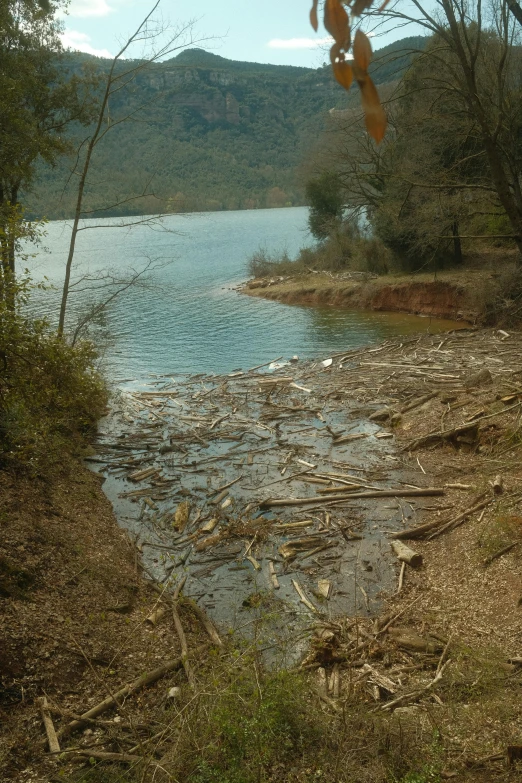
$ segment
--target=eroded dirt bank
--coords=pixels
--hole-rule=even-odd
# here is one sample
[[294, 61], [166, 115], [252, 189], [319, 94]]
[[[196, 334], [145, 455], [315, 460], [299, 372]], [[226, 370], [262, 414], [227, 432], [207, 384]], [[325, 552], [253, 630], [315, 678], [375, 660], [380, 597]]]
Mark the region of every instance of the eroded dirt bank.
[[[310, 752], [281, 743], [277, 756], [265, 761], [250, 757], [258, 779], [303, 783], [321, 778], [341, 783], [407, 781], [514, 781], [520, 779], [519, 758], [522, 754], [522, 637], [519, 606], [522, 593], [521, 433], [522, 393], [522, 334], [488, 330], [466, 331], [394, 340], [330, 357], [333, 362], [278, 369], [260, 395], [265, 413], [288, 416], [304, 406], [291, 400], [297, 393], [326, 419], [327, 403], [354, 410], [369, 424], [350, 447], [367, 438], [388, 443], [381, 465], [346, 465], [305, 492], [315, 503], [293, 509], [298, 528], [287, 537], [303, 539], [303, 521], [312, 519], [317, 534], [329, 538], [333, 519], [349, 534], [342, 517], [361, 534], [383, 527], [387, 541], [400, 540], [423, 558], [414, 568], [396, 561], [396, 589], [380, 597], [385, 604], [378, 619], [372, 618], [366, 558], [356, 558], [353, 579], [360, 602], [351, 617], [331, 613], [328, 590], [311, 592], [318, 575], [335, 584], [335, 548], [319, 555], [326, 562], [332, 554], [330, 575], [309, 560], [302, 610], [315, 634], [301, 671], [308, 673], [307, 717], [318, 715], [325, 734], [306, 741]], [[227, 684], [238, 678], [245, 655], [213, 649], [210, 657], [197, 651], [207, 637], [187, 603], [178, 608], [187, 637], [194, 688], [179, 663], [149, 687], [120, 698], [118, 709], [110, 697], [128, 682], [178, 656], [180, 649], [169, 600], [162, 600], [143, 582], [138, 554], [118, 528], [98, 478], [73, 465], [49, 482], [23, 481], [1, 472], [2, 560], [1, 779], [27, 781], [134, 781], [226, 779], [226, 767], [217, 778], [194, 769], [194, 759], [210, 764], [226, 739], [226, 725], [218, 723], [215, 736], [202, 738], [191, 716], [201, 703], [207, 721], [208, 693], [216, 700], [225, 686], [214, 687], [207, 671], [209, 659], [227, 667]], [[49, 754], [36, 698], [46, 695], [59, 733], [79, 714], [108, 698], [107, 709], [60, 738], [63, 755]], [[279, 466], [281, 482], [261, 491], [258, 499], [303, 497], [303, 486], [287, 462]], [[154, 445], [140, 470], [155, 469], [138, 484], [142, 500], [166, 489], [159, 470], [164, 457]], [[344, 473], [369, 486], [397, 488], [395, 495], [372, 497], [364, 519]], [[151, 393], [134, 403], [147, 416], [152, 434], [166, 403]], [[277, 590], [260, 581], [257, 602], [252, 602], [252, 620], [273, 608]], [[209, 422], [204, 414], [189, 424], [200, 439], [224, 425], [217, 410]], [[263, 541], [245, 535], [245, 547], [264, 572]], [[241, 473], [260, 471], [262, 455], [235, 467]], [[255, 698], [264, 705], [264, 680], [256, 667]], [[241, 550], [237, 565], [244, 573], [257, 571]], [[403, 496], [419, 487], [437, 488], [435, 496]], [[313, 438], [298, 458], [313, 466]], [[155, 626], [145, 621], [155, 607], [166, 610]], [[284, 576], [283, 557], [270, 560], [278, 577]], [[308, 393], [290, 386], [308, 376]], [[332, 444], [351, 434], [332, 430]], [[219, 516], [226, 531], [225, 513], [232, 516], [233, 502]], [[168, 701], [171, 688], [180, 688], [175, 701]], [[299, 463], [310, 479], [315, 468]], [[242, 541], [237, 525], [229, 530]], [[184, 569], [176, 568], [176, 585]], [[297, 439], [306, 446], [305, 431]]]
[[473, 322], [480, 320], [484, 305], [481, 294], [490, 277], [482, 272], [467, 271], [463, 273], [439, 273], [436, 279], [431, 275], [373, 277], [362, 273], [331, 273], [311, 272], [305, 275], [283, 278], [262, 278], [248, 281], [240, 289], [244, 294], [275, 300], [289, 304], [316, 305], [394, 312], [403, 312], [440, 318]]

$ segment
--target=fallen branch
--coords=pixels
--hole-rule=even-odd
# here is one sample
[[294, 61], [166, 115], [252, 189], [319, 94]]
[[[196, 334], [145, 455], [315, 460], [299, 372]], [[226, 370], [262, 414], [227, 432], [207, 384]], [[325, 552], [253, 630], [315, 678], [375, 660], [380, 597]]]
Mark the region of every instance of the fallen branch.
[[433, 531], [442, 532], [450, 525], [456, 525], [465, 520], [469, 515], [486, 507], [491, 501], [487, 499], [465, 510], [465, 511], [449, 520], [437, 520], [419, 525], [415, 527], [406, 529], [402, 531], [397, 531], [390, 534], [393, 539], [409, 539], [424, 538], [426, 534]]
[[39, 701], [40, 710], [46, 733], [50, 752], [53, 753], [60, 753], [60, 747], [58, 739], [50, 713], [46, 697], [39, 697], [38, 703]]
[[416, 701], [432, 689], [441, 679], [445, 669], [451, 662], [449, 659], [437, 672], [434, 678], [428, 685], [421, 689], [404, 694], [393, 700], [377, 708], [373, 711], [387, 711], [392, 710], [406, 702]]
[[509, 544], [498, 550], [488, 557], [483, 560], [483, 566], [486, 567], [490, 564], [496, 559], [500, 557], [510, 551], [514, 548], [519, 545], [520, 542], [515, 542]]
[[[109, 696], [89, 710], [82, 714], [80, 720], [74, 720], [59, 730], [58, 737], [61, 738], [68, 735], [85, 724], [83, 719], [94, 718], [103, 713], [114, 706], [119, 706], [124, 699], [147, 686], [152, 684], [170, 672], [180, 669], [183, 665], [182, 656], [168, 661], [155, 669], [144, 674], [132, 682], [126, 685], [114, 694]], [[198, 656], [204, 652], [208, 647], [208, 645], [202, 645], [195, 651]]]
[[347, 494], [341, 497], [338, 495], [327, 495], [304, 498], [276, 499], [267, 498], [258, 505], [262, 508], [284, 506], [293, 506], [322, 503], [330, 501], [338, 501], [362, 498], [415, 497], [438, 496], [445, 494], [445, 490], [441, 488], [407, 489], [397, 489], [369, 491]]
[[176, 587], [171, 603], [173, 619], [175, 627], [180, 643], [182, 656], [181, 656], [184, 670], [191, 688], [195, 689], [195, 681], [191, 666], [190, 665], [188, 655], [188, 646], [186, 638], [179, 614], [178, 609], [178, 600], [182, 589], [188, 577], [184, 576]]

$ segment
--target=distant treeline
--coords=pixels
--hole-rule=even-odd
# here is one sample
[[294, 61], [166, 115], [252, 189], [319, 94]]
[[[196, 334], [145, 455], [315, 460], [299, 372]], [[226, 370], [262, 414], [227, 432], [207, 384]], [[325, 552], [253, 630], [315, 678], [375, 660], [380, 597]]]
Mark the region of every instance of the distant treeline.
[[[111, 130], [96, 149], [83, 206], [93, 214], [116, 215], [294, 206], [305, 203], [303, 167], [330, 111], [357, 105], [359, 98], [355, 88], [347, 95], [333, 80], [329, 67], [311, 69], [232, 61], [198, 49], [188, 50], [168, 61], [150, 67], [137, 78], [132, 90], [123, 91], [123, 99], [112, 107], [119, 117], [144, 106], [132, 118]], [[25, 199], [28, 217], [66, 218], [72, 216], [75, 180], [70, 180], [71, 158], [64, 157], [53, 167], [41, 165], [35, 185]], [[423, 47], [425, 38], [407, 38], [377, 52], [372, 68], [375, 82], [382, 85], [397, 79], [411, 60], [410, 50]], [[111, 62], [80, 53], [67, 55], [66, 67], [78, 74], [86, 67], [98, 73], [106, 72]], [[73, 132], [78, 146], [89, 131], [80, 127]]]

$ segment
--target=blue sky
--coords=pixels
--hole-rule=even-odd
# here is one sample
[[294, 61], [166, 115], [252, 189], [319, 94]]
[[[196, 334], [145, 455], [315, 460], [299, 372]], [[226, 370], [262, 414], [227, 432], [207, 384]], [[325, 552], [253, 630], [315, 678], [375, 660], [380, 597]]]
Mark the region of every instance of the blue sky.
[[[328, 38], [323, 28], [316, 34], [309, 24], [308, 17], [311, 0], [265, 0], [258, 2], [243, 0], [198, 0], [197, 4], [189, 0], [162, 0], [160, 7], [163, 19], [177, 25], [194, 20], [193, 36], [201, 42], [194, 44], [228, 58], [258, 62], [318, 67], [327, 60]], [[63, 41], [66, 47], [105, 57], [113, 56], [119, 48], [118, 44], [134, 30], [153, 5], [152, 0], [71, 0], [67, 15], [63, 17], [64, 30]], [[400, 29], [375, 38], [374, 49], [406, 35], [421, 32], [413, 29]]]

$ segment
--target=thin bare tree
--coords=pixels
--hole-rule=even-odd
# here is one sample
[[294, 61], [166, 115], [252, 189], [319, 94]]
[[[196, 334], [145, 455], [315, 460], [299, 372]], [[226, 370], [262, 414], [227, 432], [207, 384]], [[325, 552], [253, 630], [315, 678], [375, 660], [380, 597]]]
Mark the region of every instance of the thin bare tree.
[[[157, 0], [133, 34], [126, 39], [111, 62], [107, 75], [103, 78], [98, 113], [91, 133], [80, 145], [73, 174], [78, 180], [75, 208], [62, 291], [58, 328], [58, 334], [63, 336], [77, 238], [79, 232], [91, 228], [109, 227], [106, 225], [80, 225], [81, 220], [94, 212], [83, 209], [84, 195], [96, 147], [108, 133], [117, 126], [134, 118], [150, 104], [150, 100], [130, 109], [119, 116], [112, 113], [112, 98], [134, 84], [139, 75], [174, 52], [211, 39], [193, 37], [194, 21], [174, 27], [154, 17], [162, 0]], [[154, 196], [149, 178], [140, 193], [126, 194], [121, 200], [96, 210], [96, 215], [147, 196]], [[142, 224], [157, 225], [162, 215], [153, 215], [130, 221], [121, 221], [111, 226], [121, 227]], [[139, 59], [127, 59], [137, 47], [141, 49]], [[129, 279], [138, 279], [134, 271]], [[126, 290], [128, 285], [120, 285], [120, 290]]]

